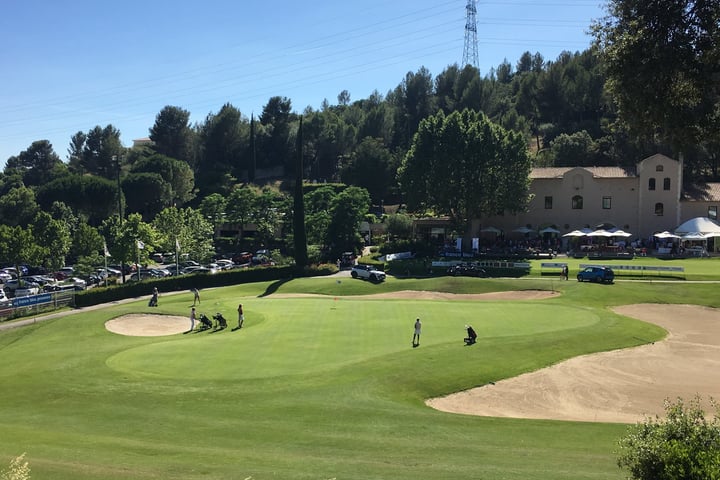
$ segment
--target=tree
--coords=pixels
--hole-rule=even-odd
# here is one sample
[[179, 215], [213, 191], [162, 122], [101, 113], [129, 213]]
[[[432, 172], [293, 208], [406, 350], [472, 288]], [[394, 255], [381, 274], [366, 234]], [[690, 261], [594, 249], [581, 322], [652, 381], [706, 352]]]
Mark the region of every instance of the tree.
[[697, 396], [686, 407], [681, 398], [675, 403], [665, 401], [666, 419], [650, 418], [629, 428], [627, 435], [620, 440], [619, 447], [618, 465], [628, 470], [635, 480], [645, 480], [720, 479], [720, 412], [715, 404], [715, 413], [712, 419], [707, 419], [700, 405], [700, 400]]
[[257, 200], [255, 213], [254, 211], [252, 221], [256, 226], [258, 235], [261, 242], [267, 246], [271, 244], [279, 230], [282, 223], [284, 214], [289, 210], [288, 205], [288, 199], [285, 195], [267, 188], [265, 188]]
[[362, 238], [359, 231], [359, 225], [369, 211], [370, 203], [370, 197], [367, 191], [363, 188], [351, 186], [339, 193], [332, 201], [330, 208], [330, 220], [327, 231], [326, 245], [330, 246], [330, 258], [338, 258], [343, 251], [356, 251], [362, 244]]
[[120, 141], [120, 131], [111, 125], [107, 125], [104, 129], [97, 125], [85, 135], [80, 132], [73, 136], [71, 142], [70, 160], [69, 167], [76, 173], [97, 175], [107, 179], [116, 179], [118, 165], [117, 158], [121, 157], [125, 150]]
[[195, 182], [201, 192], [206, 195], [212, 193], [227, 193], [235, 183], [233, 172], [238, 170], [242, 158], [243, 146], [243, 128], [241, 112], [229, 103], [224, 105], [217, 114], [208, 115], [199, 132], [200, 153], [195, 172]]
[[171, 205], [172, 195], [171, 186], [164, 180], [160, 174], [154, 173], [130, 173], [122, 182], [122, 189], [126, 199], [127, 212], [136, 212], [141, 214], [145, 218], [150, 220], [165, 207]]
[[31, 223], [39, 208], [36, 199], [35, 192], [31, 189], [24, 186], [11, 188], [8, 192], [0, 197], [0, 222], [13, 226], [27, 226]]
[[29, 148], [18, 155], [7, 160], [5, 168], [5, 172], [15, 170], [22, 175], [23, 181], [27, 186], [35, 186], [43, 184], [47, 182], [65, 170], [65, 166], [58, 155], [54, 151], [51, 143], [47, 140], [34, 141]]
[[551, 143], [551, 151], [554, 157], [554, 166], [591, 166], [595, 164], [595, 145], [588, 132], [583, 130], [569, 135], [565, 134], [558, 135]]
[[42, 262], [42, 258], [44, 253], [35, 241], [33, 234], [30, 228], [23, 228], [19, 226], [12, 227], [4, 224], [0, 224], [0, 264], [9, 265], [13, 265], [18, 273], [21, 271], [18, 265], [25, 264], [37, 265]]
[[173, 106], [166, 106], [157, 115], [154, 125], [150, 129], [150, 138], [153, 142], [153, 150], [162, 155], [179, 160], [189, 164], [191, 159], [193, 132], [190, 126], [190, 112], [179, 107]]
[[179, 253], [188, 253], [191, 258], [207, 262], [214, 255], [213, 238], [213, 226], [203, 215], [200, 211], [190, 208], [181, 209], [174, 207], [169, 207], [160, 212], [153, 221], [152, 225], [158, 233], [157, 246], [163, 251], [174, 251], [179, 244]]
[[117, 186], [115, 181], [91, 175], [78, 175], [74, 174], [58, 178], [37, 188], [37, 202], [45, 210], [49, 209], [55, 201], [62, 202], [78, 214], [83, 216], [91, 225], [98, 225], [109, 216], [117, 213]]
[[259, 195], [258, 189], [249, 185], [236, 186], [231, 192], [227, 199], [225, 208], [226, 220], [231, 223], [238, 223], [242, 230], [249, 221], [253, 215]]
[[372, 201], [379, 203], [388, 196], [390, 190], [395, 184], [393, 174], [396, 170], [391, 152], [386, 148], [380, 139], [364, 138], [343, 166], [341, 172], [341, 179], [344, 183], [365, 188], [370, 193]]
[[94, 254], [103, 251], [104, 240], [96, 228], [89, 225], [83, 222], [79, 224], [72, 234], [72, 244], [68, 256], [74, 259], [82, 257], [90, 257]]
[[[142, 221], [141, 215], [132, 213], [120, 224], [118, 217], [113, 216], [105, 220], [99, 230], [107, 242], [108, 249], [114, 259], [124, 263], [147, 263], [150, 254], [158, 243], [158, 232], [149, 224]], [[138, 241], [144, 244], [146, 248], [139, 248]]]
[[528, 199], [529, 177], [531, 165], [525, 140], [521, 134], [510, 132], [491, 122], [484, 114], [469, 110], [446, 115], [441, 112], [423, 121], [403, 162], [398, 173], [401, 187], [410, 209], [419, 210], [431, 209], [437, 213], [450, 215], [460, 230], [464, 231], [470, 218], [496, 214], [503, 211], [519, 211], [527, 206]]
[[618, 108], [618, 116], [639, 136], [652, 139], [658, 136], [672, 145], [680, 152], [703, 140], [720, 138], [720, 41], [720, 3], [716, 0], [669, 0], [661, 2], [638, 0], [611, 0], [606, 7], [609, 15], [593, 24], [595, 42], [601, 52], [607, 77], [607, 88]]
[[295, 180], [293, 198], [293, 230], [294, 252], [295, 261], [297, 266], [302, 267], [306, 266], [308, 262], [307, 237], [305, 218], [303, 181], [303, 141], [302, 118], [301, 116], [297, 138], [297, 153], [295, 171]]
[[156, 154], [139, 160], [132, 166], [131, 172], [136, 173], [152, 173], [160, 175], [164, 181], [169, 187], [169, 192], [168, 205], [182, 206], [194, 198], [194, 175], [192, 170], [186, 162], [160, 154]]
[[221, 195], [217, 193], [214, 193], [207, 196], [201, 201], [199, 209], [204, 218], [216, 229], [220, 225], [225, 222], [227, 204], [227, 200]]
[[71, 238], [69, 226], [64, 221], [54, 219], [49, 213], [43, 212], [38, 212], [33, 222], [32, 231], [34, 237], [34, 241], [39, 245], [42, 251], [43, 257], [42, 265], [52, 271], [56, 271], [65, 266], [65, 260], [71, 248]]

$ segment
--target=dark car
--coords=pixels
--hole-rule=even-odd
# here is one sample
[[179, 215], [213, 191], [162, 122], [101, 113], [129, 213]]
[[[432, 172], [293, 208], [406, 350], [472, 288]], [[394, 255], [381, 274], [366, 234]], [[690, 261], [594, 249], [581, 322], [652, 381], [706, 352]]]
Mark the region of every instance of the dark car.
[[577, 273], [577, 279], [580, 283], [585, 281], [599, 283], [613, 283], [614, 279], [614, 272], [610, 267], [594, 266], [589, 266]]

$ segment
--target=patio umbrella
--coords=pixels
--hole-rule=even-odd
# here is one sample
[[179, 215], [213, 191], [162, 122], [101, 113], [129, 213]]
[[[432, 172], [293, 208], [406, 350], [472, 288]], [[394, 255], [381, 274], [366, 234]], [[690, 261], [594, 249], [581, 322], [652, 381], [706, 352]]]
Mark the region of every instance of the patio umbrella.
[[662, 231], [664, 232], [657, 233], [652, 236], [661, 239], [675, 238], [673, 239], [682, 238], [678, 235], [676, 235], [668, 231]]
[[579, 230], [574, 230], [572, 231], [567, 233], [561, 236], [566, 237], [582, 237], [587, 235], [586, 233]]
[[524, 226], [523, 227], [519, 227], [512, 230], [514, 232], [521, 233], [525, 234], [534, 232], [535, 231], [531, 229]]
[[495, 227], [489, 226], [481, 229], [480, 232], [487, 233], [493, 233], [498, 234], [502, 233], [502, 231]]
[[550, 227], [547, 227], [539, 231], [540, 234], [544, 234], [548, 233], [555, 234], [559, 234], [560, 232], [560, 231], [554, 228]]
[[600, 229], [601, 230], [596, 230], [587, 234], [588, 237], [604, 237], [608, 238], [614, 236], [613, 233], [606, 230]]
[[624, 237], [626, 238], [632, 236], [632, 234], [628, 232], [626, 232], [621, 229], [615, 229], [611, 231], [612, 235], [616, 237]]

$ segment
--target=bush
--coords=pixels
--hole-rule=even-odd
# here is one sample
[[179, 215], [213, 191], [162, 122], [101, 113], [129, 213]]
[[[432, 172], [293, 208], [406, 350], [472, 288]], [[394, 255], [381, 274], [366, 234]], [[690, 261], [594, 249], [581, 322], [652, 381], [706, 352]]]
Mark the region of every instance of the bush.
[[143, 296], [151, 294], [153, 287], [157, 287], [160, 293], [174, 291], [188, 290], [192, 288], [205, 288], [227, 286], [245, 283], [251, 283], [276, 280], [301, 276], [310, 276], [329, 275], [338, 271], [336, 265], [322, 265], [298, 269], [294, 266], [285, 266], [263, 267], [224, 271], [213, 274], [197, 274], [174, 276], [137, 282], [131, 282], [112, 287], [99, 287], [77, 293], [75, 297], [75, 307], [82, 307], [111, 302], [123, 299]]
[[665, 401], [666, 419], [650, 418], [629, 428], [628, 434], [619, 441], [618, 466], [629, 470], [634, 480], [720, 479], [720, 421], [718, 408], [713, 400], [712, 404], [716, 411], [711, 421], [707, 419], [700, 405], [700, 398], [696, 397], [686, 408], [680, 398], [675, 404]]

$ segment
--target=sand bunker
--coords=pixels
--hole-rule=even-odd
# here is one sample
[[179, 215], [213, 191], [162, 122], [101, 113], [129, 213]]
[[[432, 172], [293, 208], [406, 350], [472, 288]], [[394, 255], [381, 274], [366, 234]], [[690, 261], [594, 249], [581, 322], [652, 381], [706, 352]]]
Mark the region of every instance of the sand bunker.
[[666, 340], [638, 347], [578, 357], [538, 371], [426, 402], [434, 408], [448, 412], [486, 416], [587, 421], [633, 423], [644, 420], [645, 416], [664, 415], [663, 400], [681, 397], [687, 401], [697, 395], [701, 396], [705, 409], [710, 412], [709, 397], [720, 399], [720, 310], [690, 305], [666, 305], [645, 304], [619, 307], [614, 309], [617, 313], [660, 325], [670, 332]]
[[129, 314], [109, 320], [105, 324], [106, 329], [114, 333], [129, 336], [163, 336], [177, 334], [188, 330], [190, 326], [190, 320], [186, 317], [167, 315], [139, 314]]

